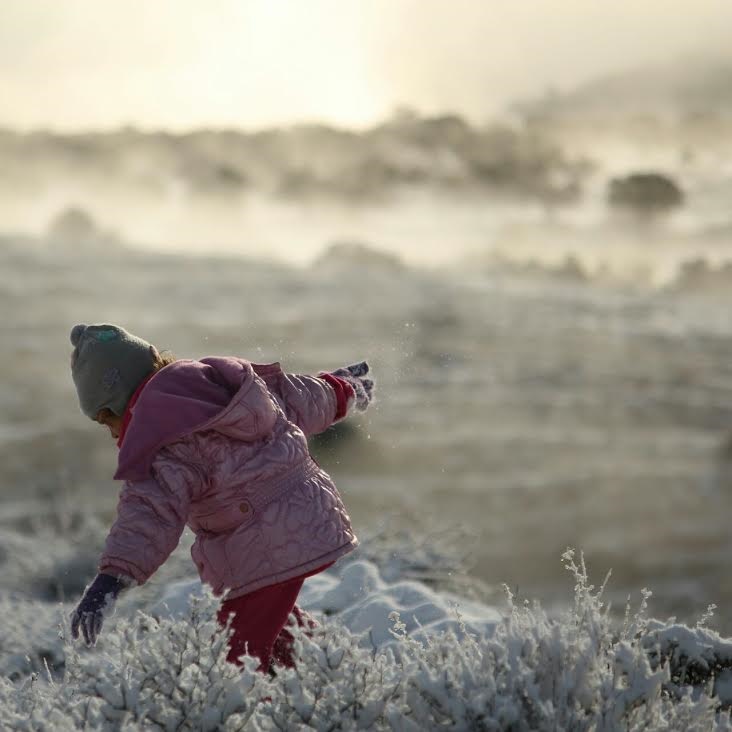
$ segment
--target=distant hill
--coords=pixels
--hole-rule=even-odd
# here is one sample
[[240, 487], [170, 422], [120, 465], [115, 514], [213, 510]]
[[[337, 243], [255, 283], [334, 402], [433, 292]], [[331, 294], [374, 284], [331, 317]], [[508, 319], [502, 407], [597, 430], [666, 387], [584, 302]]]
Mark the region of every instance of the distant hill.
[[533, 121], [551, 121], [569, 123], [611, 123], [647, 117], [664, 122], [693, 122], [698, 119], [732, 119], [732, 59], [711, 59], [687, 58], [652, 67], [634, 69], [605, 76], [585, 84], [572, 91], [547, 93], [544, 97], [519, 103], [513, 108], [522, 116]]
[[315, 124], [251, 131], [202, 129], [183, 134], [148, 132], [127, 128], [105, 133], [58, 134], [47, 131], [24, 133], [0, 129], [0, 193], [4, 186], [15, 194], [21, 188], [33, 193], [57, 184], [102, 187], [113, 185], [150, 193], [236, 196], [253, 190], [285, 198], [322, 197], [356, 200], [388, 197], [395, 189], [407, 187], [434, 187], [442, 190], [488, 192], [562, 202], [577, 196], [585, 166], [566, 158], [558, 147], [519, 127], [506, 125], [474, 126], [456, 114], [426, 117], [405, 110], [371, 129], [359, 132]]

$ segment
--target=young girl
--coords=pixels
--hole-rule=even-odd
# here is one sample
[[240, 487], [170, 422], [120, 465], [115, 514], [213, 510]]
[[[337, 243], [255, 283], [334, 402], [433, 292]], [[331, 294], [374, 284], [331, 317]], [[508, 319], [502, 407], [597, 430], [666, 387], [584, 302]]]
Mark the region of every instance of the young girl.
[[285, 627], [291, 612], [302, 626], [305, 616], [294, 603], [306, 577], [322, 571], [359, 544], [334, 482], [310, 457], [306, 436], [319, 433], [346, 416], [352, 406], [363, 412], [372, 400], [373, 385], [365, 362], [316, 376], [284, 374], [278, 363], [262, 365], [231, 357], [208, 357], [198, 361], [163, 358], [154, 346], [115, 325], [76, 325], [71, 332], [71, 370], [83, 413], [108, 428], [120, 449], [115, 479], [126, 481], [119, 497], [117, 518], [109, 533], [97, 574], [71, 617], [73, 638], [78, 638], [80, 628], [88, 645], [95, 644], [105, 616], [123, 589], [145, 583], [176, 547], [186, 524], [197, 536], [190, 551], [202, 581], [211, 585], [216, 596], [225, 595], [218, 617], [222, 624], [233, 613], [229, 660], [235, 664], [244, 652], [259, 658], [261, 671], [267, 671], [272, 661], [292, 666], [291, 636]]

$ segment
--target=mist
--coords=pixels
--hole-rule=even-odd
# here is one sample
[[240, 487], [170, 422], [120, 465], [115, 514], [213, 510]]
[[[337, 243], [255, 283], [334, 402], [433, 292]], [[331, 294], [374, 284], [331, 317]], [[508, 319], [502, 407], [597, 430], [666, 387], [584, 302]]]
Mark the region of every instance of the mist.
[[[713, 1], [633, 4], [570, 2], [222, 2], [204, 10], [200, 3], [5, 2], [0, 10], [0, 602], [18, 593], [47, 620], [54, 603], [69, 603], [93, 573], [96, 552], [113, 517], [115, 445], [80, 412], [67, 362], [74, 323], [117, 323], [181, 358], [232, 354], [261, 364], [279, 361], [286, 372], [316, 373], [367, 359], [379, 389], [370, 411], [338, 424], [310, 441], [319, 463], [335, 477], [359, 536], [367, 537], [355, 566], [357, 572], [389, 573], [388, 582], [429, 586], [440, 622], [460, 576], [460, 592], [483, 603], [480, 627], [499, 615], [505, 582], [522, 601], [538, 597], [553, 618], [572, 594], [560, 558], [568, 545], [583, 551], [598, 575], [612, 568], [609, 618], [621, 623], [627, 595], [654, 590], [652, 613], [693, 625], [711, 603], [720, 606], [715, 627], [732, 634], [732, 584], [728, 583], [732, 509], [732, 60], [726, 35], [732, 21], [732, 5]], [[158, 600], [169, 592], [172, 577], [196, 583], [184, 549], [148, 592]], [[22, 634], [0, 663], [31, 679]], [[59, 567], [52, 560], [34, 569], [26, 546], [61, 546]], [[449, 560], [431, 551], [431, 536], [446, 536]], [[368, 622], [387, 597], [382, 576]], [[64, 648], [52, 640], [57, 669], [64, 667]], [[312, 607], [325, 608], [312, 581]]]

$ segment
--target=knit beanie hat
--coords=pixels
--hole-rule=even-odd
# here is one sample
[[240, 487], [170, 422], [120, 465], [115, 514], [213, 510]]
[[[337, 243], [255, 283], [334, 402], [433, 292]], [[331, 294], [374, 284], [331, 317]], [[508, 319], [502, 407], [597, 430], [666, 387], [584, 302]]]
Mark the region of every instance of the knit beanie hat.
[[129, 400], [139, 385], [154, 369], [154, 361], [150, 343], [129, 333], [119, 326], [104, 324], [87, 325], [79, 324], [71, 329], [70, 339], [74, 349], [71, 360], [72, 375], [83, 413], [94, 420], [101, 409], [108, 408], [116, 415], [122, 416]]

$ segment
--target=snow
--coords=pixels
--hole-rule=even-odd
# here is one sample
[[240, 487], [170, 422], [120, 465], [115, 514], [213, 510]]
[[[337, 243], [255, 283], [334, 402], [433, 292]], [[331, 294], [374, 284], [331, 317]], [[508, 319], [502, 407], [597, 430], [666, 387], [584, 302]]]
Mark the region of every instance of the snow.
[[[404, 621], [408, 632], [418, 638], [449, 630], [458, 631], [460, 627], [455, 611], [459, 612], [464, 626], [473, 634], [486, 635], [491, 634], [501, 615], [494, 609], [476, 602], [457, 597], [449, 593], [439, 593], [416, 581], [398, 581], [389, 583], [381, 577], [378, 567], [368, 560], [359, 559], [334, 566], [332, 570], [306, 579], [297, 604], [317, 616], [335, 616], [352, 632], [363, 637], [363, 642], [380, 648], [397, 643], [391, 632], [393, 624], [389, 619], [390, 613], [396, 611]], [[150, 610], [150, 614], [159, 618], [169, 617], [180, 618], [186, 614], [191, 596], [201, 596], [201, 583], [195, 580], [172, 583], [162, 597]]]
[[[0, 646], [0, 716], [4, 729], [43, 730], [357, 730], [605, 730], [732, 730], [729, 715], [732, 692], [732, 642], [707, 627], [711, 610], [694, 627], [647, 617], [650, 592], [643, 591], [638, 609], [619, 627], [607, 610], [603, 587], [594, 589], [583, 558], [568, 550], [562, 559], [575, 584], [574, 596], [564, 612], [550, 615], [536, 602], [518, 601], [506, 588], [506, 605], [496, 608], [455, 592], [457, 568], [436, 550], [441, 541], [427, 537], [390, 536], [382, 532], [326, 572], [307, 579], [299, 600], [321, 623], [312, 635], [296, 634], [297, 668], [279, 670], [274, 678], [257, 673], [252, 658], [241, 669], [226, 662], [226, 640], [215, 619], [219, 601], [193, 576], [183, 543], [160, 571], [160, 579], [127, 591], [105, 623], [99, 642], [92, 648], [70, 641], [68, 616], [79, 596], [73, 592], [64, 602], [42, 600], [30, 564], [23, 569], [28, 582], [25, 593], [18, 573], [8, 572], [0, 581], [0, 613], [4, 620]], [[93, 551], [103, 527], [92, 521], [19, 539], [10, 528], [0, 531], [0, 554], [11, 566], [19, 554], [46, 549], [67, 567], [79, 564]], [[38, 571], [42, 577], [50, 568], [42, 562]]]

